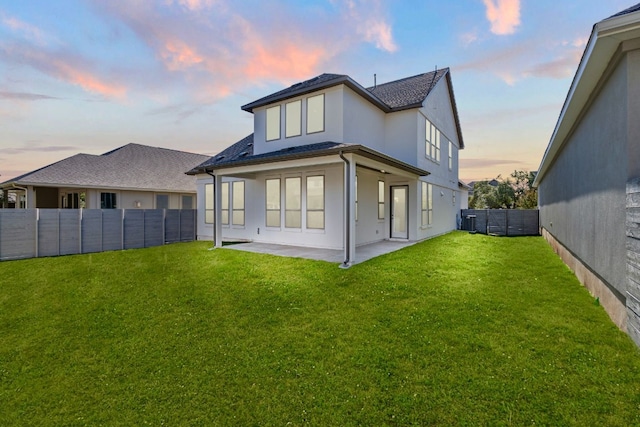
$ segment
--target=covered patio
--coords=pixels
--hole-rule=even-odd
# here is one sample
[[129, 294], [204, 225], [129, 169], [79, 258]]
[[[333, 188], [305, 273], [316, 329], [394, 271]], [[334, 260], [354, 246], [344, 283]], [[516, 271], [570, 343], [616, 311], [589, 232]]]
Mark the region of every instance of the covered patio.
[[[338, 264], [344, 262], [344, 250], [340, 249], [327, 249], [254, 242], [238, 243], [228, 245], [224, 245], [224, 249], [230, 249], [258, 253], [264, 253], [279, 256], [291, 257], [315, 260], [325, 261]], [[358, 246], [355, 255], [355, 259], [352, 260], [351, 265], [364, 262], [376, 257], [399, 250], [417, 243], [414, 241], [401, 241], [385, 240], [369, 244]]]

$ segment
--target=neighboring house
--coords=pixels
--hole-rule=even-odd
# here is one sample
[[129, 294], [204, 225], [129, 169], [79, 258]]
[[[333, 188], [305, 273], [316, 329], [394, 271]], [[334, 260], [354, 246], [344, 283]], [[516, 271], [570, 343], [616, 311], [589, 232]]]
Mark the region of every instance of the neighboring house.
[[126, 208], [157, 209], [161, 208], [174, 209], [196, 209], [196, 179], [183, 173], [208, 159], [208, 156], [136, 144], [129, 144], [101, 155], [78, 154], [4, 182], [0, 186], [4, 193], [3, 200], [16, 199], [15, 208], [82, 208], [93, 209]]
[[462, 181], [458, 181], [458, 187], [461, 195], [460, 196], [460, 209], [468, 209], [468, 204], [470, 197], [470, 192], [472, 191], [472, 187], [469, 187], [471, 186], [466, 184]]
[[198, 239], [214, 239], [216, 247], [224, 240], [239, 240], [345, 250], [344, 267], [348, 267], [355, 256], [356, 246], [391, 239], [417, 241], [455, 229], [462, 199], [458, 176], [458, 151], [464, 147], [453, 91], [450, 70], [446, 68], [367, 88], [345, 75], [323, 74], [245, 105], [241, 109], [254, 114], [254, 132], [189, 172], [198, 177]]
[[640, 219], [640, 199], [637, 181], [640, 173], [640, 3], [594, 25], [591, 35], [557, 122], [534, 184], [539, 190], [540, 221], [543, 234], [585, 285], [599, 300], [616, 324], [631, 335], [640, 346], [640, 243], [637, 239]]

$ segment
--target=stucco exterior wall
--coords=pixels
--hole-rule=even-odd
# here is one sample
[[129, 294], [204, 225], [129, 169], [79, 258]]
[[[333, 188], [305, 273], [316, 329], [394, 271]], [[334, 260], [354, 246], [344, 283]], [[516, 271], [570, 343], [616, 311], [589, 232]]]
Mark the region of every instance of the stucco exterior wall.
[[625, 189], [628, 174], [627, 162], [628, 152], [627, 127], [631, 113], [628, 109], [628, 81], [630, 73], [640, 72], [638, 68], [629, 69], [627, 59], [623, 58], [589, 106], [539, 185], [539, 198], [541, 226], [582, 263], [588, 266], [612, 288], [622, 301], [626, 288], [625, 207], [626, 200]]
[[385, 113], [349, 88], [345, 86], [343, 92], [343, 106], [344, 142], [349, 143], [361, 144], [385, 153], [384, 146]]
[[[254, 109], [254, 154], [261, 154], [267, 152], [275, 151], [290, 147], [329, 141], [340, 142], [344, 141], [343, 109], [344, 95], [344, 86], [336, 86], [309, 94]], [[308, 134], [306, 126], [307, 108], [306, 98], [324, 93], [324, 109], [325, 114], [324, 131]], [[285, 131], [286, 116], [285, 109], [285, 104], [296, 101], [301, 99], [301, 135], [287, 138]], [[266, 109], [276, 105], [281, 105], [280, 122], [280, 139], [266, 141]]]

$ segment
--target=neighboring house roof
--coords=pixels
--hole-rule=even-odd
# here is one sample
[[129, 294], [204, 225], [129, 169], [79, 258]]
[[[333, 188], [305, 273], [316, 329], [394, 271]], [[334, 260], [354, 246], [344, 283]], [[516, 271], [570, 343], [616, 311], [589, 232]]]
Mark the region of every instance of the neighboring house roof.
[[640, 3], [639, 3], [595, 24], [564, 103], [551, 138], [543, 157], [533, 187], [537, 187], [561, 150], [572, 131], [576, 122], [580, 119], [584, 109], [589, 105], [592, 93], [597, 89], [601, 79], [606, 73], [609, 66], [615, 64], [614, 58], [622, 42], [640, 37]]
[[187, 176], [184, 172], [203, 162], [209, 156], [168, 149], [135, 144], [129, 144], [100, 155], [78, 154], [2, 183], [0, 187], [23, 186], [29, 185], [55, 187], [122, 189], [176, 192], [195, 192], [195, 184], [192, 177]]
[[366, 89], [347, 75], [325, 73], [308, 80], [301, 82], [252, 102], [241, 107], [244, 111], [251, 112], [256, 108], [338, 85], [343, 84], [350, 88], [367, 100], [387, 113], [420, 107], [431, 91], [442, 77], [446, 76], [452, 102], [460, 146], [463, 150], [464, 145], [450, 74], [449, 67], [429, 72], [370, 87]]
[[253, 155], [253, 134], [251, 134], [186, 173], [191, 175], [226, 168], [284, 161], [338, 154], [341, 152], [346, 153], [355, 153], [371, 159], [378, 160], [412, 173], [422, 176], [429, 175], [429, 172], [403, 162], [364, 146], [357, 144], [347, 144], [328, 141], [286, 148], [281, 150]]
[[459, 180], [458, 182], [458, 186], [460, 189], [467, 190], [467, 191], [472, 189], [472, 186], [463, 182], [464, 181]]

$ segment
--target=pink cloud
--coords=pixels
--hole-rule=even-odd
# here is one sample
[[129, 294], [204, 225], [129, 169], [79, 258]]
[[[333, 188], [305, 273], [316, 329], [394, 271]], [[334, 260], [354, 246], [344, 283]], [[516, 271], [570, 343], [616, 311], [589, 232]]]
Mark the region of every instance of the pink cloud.
[[506, 35], [514, 33], [516, 29], [520, 24], [520, 0], [483, 0], [486, 8], [486, 16], [491, 24], [491, 32], [497, 35]]
[[370, 1], [354, 0], [345, 0], [346, 12], [345, 18], [351, 25], [355, 25], [356, 31], [365, 41], [373, 44], [379, 49], [390, 52], [394, 52], [398, 49], [393, 38], [391, 26], [387, 21], [382, 11], [382, 7], [379, 0]]
[[91, 66], [82, 58], [69, 52], [63, 51], [54, 52], [32, 46], [20, 44], [0, 46], [0, 56], [5, 58], [34, 68], [47, 75], [70, 84], [80, 86], [83, 90], [111, 98], [123, 98], [126, 94], [126, 89], [124, 85], [105, 79], [91, 70]]
[[44, 31], [37, 27], [33, 25], [20, 20], [14, 17], [6, 16], [2, 15], [2, 21], [3, 25], [15, 32], [21, 33], [24, 37], [28, 39], [36, 42], [40, 44], [44, 43], [46, 37]]

